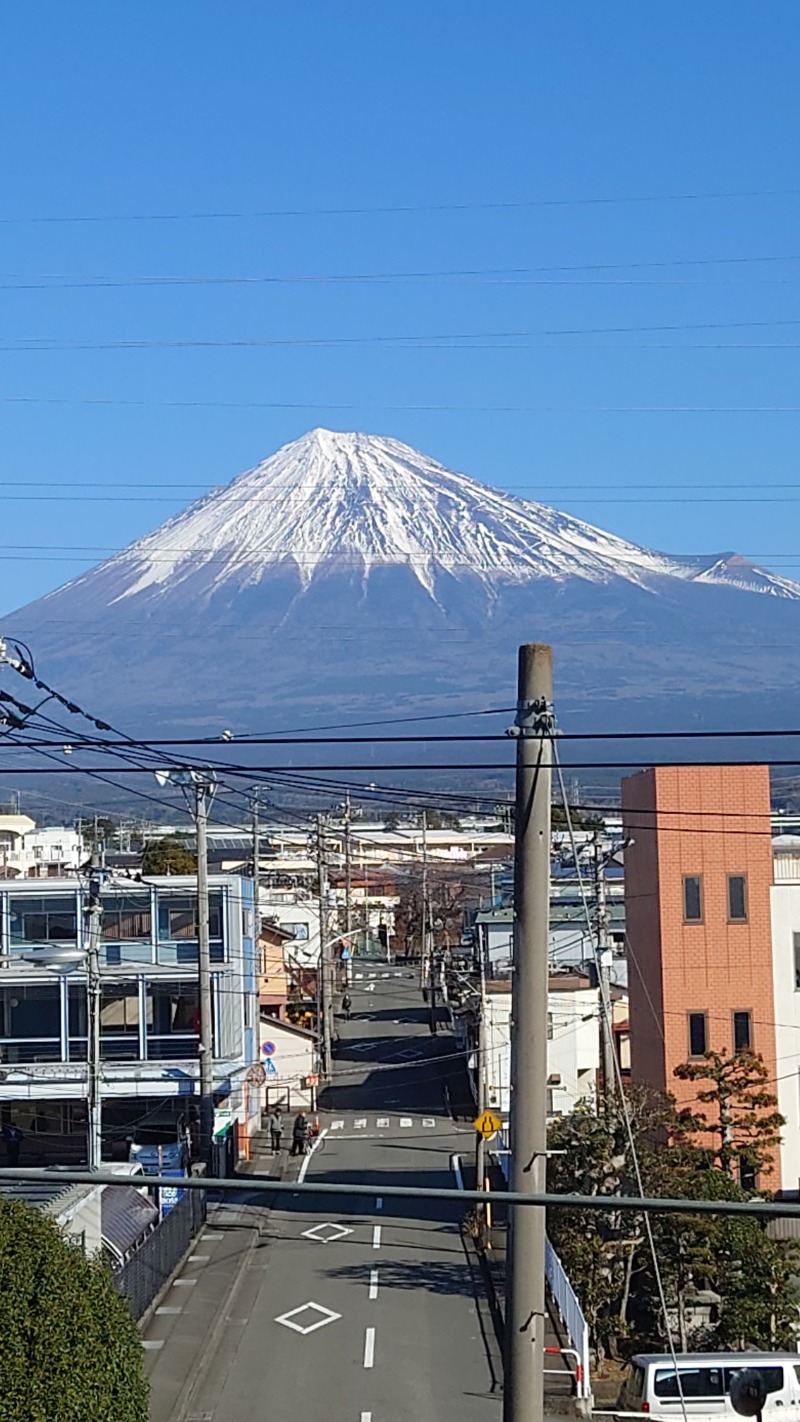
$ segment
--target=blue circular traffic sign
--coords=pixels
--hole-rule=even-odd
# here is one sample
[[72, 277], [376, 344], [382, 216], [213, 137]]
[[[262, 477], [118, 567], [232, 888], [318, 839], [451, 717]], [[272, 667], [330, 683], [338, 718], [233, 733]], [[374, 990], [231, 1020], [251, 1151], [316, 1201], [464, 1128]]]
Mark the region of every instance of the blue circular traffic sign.
[[275, 1052], [275, 1045], [272, 1041], [267, 1041], [262, 1044], [262, 1053], [269, 1058]]

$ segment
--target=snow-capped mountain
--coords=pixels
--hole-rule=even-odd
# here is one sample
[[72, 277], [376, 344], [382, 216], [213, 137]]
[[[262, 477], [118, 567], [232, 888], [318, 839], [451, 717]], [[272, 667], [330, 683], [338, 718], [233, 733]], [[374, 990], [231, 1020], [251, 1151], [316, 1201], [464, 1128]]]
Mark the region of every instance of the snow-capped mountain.
[[555, 647], [559, 703], [578, 725], [680, 725], [753, 723], [753, 693], [759, 693], [761, 724], [773, 703], [780, 722], [800, 684], [800, 586], [753, 566], [737, 554], [671, 555], [644, 549], [539, 503], [520, 499], [447, 468], [394, 439], [314, 429], [61, 589], [0, 620], [0, 633], [22, 636], [33, 648], [42, 674], [80, 701], [131, 729], [162, 727], [247, 730], [443, 709], [506, 703], [513, 688], [515, 649], [521, 640], [549, 640]]
[[303, 589], [323, 570], [349, 569], [366, 578], [377, 568], [405, 566], [431, 596], [439, 574], [468, 575], [488, 587], [543, 579], [607, 582], [619, 577], [644, 586], [661, 577], [726, 583], [788, 597], [800, 597], [800, 586], [755, 569], [736, 555], [716, 555], [711, 559], [674, 558], [644, 549], [538, 503], [514, 497], [447, 468], [395, 439], [314, 429], [224, 487], [216, 490], [72, 585], [98, 587], [98, 576], [117, 585], [111, 601], [162, 591], [169, 594], [202, 572], [208, 598], [224, 589], [253, 587], [276, 574], [295, 573]]

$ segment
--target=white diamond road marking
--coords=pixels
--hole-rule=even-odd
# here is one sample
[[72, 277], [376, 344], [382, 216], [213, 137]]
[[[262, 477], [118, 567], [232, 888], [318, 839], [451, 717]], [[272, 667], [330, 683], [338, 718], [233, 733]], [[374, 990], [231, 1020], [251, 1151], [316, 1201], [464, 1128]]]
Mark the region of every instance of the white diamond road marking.
[[401, 1117], [399, 1122], [400, 1128], [408, 1128], [413, 1127], [413, 1118]]
[[367, 1124], [367, 1118], [359, 1118], [354, 1121], [354, 1129], [361, 1129], [366, 1128]]
[[377, 1128], [388, 1128], [390, 1124], [390, 1119], [388, 1118], [382, 1117], [377, 1119], [376, 1124]]
[[368, 983], [364, 990], [367, 992], [374, 992], [375, 988], [374, 982], [370, 982], [372, 983]]
[[[293, 1330], [305, 1336], [341, 1318], [342, 1315], [317, 1304], [313, 1301], [309, 1302], [275, 1318], [275, 1322]], [[297, 1316], [307, 1312], [316, 1313], [321, 1316], [306, 1326], [302, 1326], [297, 1320]]]
[[436, 1122], [434, 1118], [423, 1118], [422, 1122], [423, 1128], [435, 1128]]
[[343, 1129], [344, 1125], [344, 1120], [337, 1120], [331, 1123], [331, 1131]]
[[332, 1222], [326, 1222], [302, 1232], [303, 1236], [324, 1244], [338, 1240], [353, 1233], [351, 1229]]

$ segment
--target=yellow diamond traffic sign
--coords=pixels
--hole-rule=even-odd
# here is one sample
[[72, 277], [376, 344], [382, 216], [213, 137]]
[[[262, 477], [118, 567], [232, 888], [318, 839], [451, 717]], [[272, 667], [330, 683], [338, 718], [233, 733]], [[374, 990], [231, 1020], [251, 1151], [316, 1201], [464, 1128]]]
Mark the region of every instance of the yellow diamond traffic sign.
[[484, 1137], [484, 1139], [489, 1139], [498, 1133], [503, 1125], [500, 1118], [489, 1110], [485, 1110], [474, 1120], [473, 1124], [476, 1131]]

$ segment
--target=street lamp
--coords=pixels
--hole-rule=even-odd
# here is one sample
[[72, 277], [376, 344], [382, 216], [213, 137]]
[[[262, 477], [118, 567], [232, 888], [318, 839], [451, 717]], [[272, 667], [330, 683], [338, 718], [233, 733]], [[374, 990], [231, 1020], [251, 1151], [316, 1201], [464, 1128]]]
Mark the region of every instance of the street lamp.
[[217, 786], [217, 777], [210, 769], [174, 768], [155, 771], [155, 778], [162, 788], [170, 783], [178, 786], [183, 790], [193, 812], [196, 836], [198, 965], [198, 981], [200, 1016], [199, 1046], [200, 1124], [200, 1142], [201, 1156], [207, 1163], [210, 1159], [214, 1114], [213, 1050], [213, 1026], [210, 949], [207, 839], [208, 810]]

